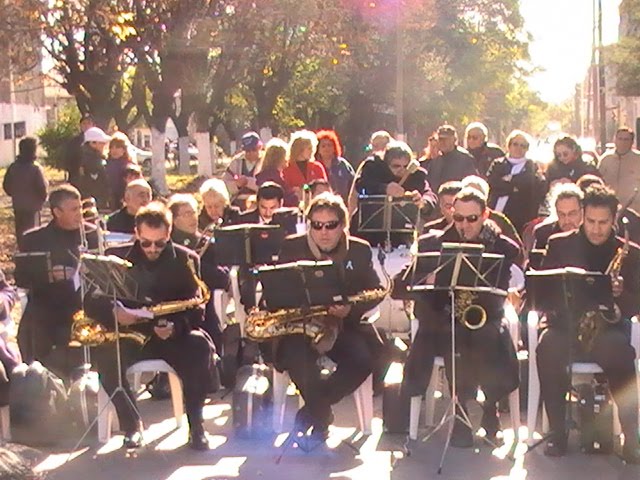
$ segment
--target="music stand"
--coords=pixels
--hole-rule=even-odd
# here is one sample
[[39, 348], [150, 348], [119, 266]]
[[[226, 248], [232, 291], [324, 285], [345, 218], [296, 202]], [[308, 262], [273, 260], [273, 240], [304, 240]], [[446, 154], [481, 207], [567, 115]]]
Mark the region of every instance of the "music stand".
[[14, 260], [16, 266], [16, 270], [26, 273], [28, 284], [32, 286], [44, 284], [52, 282], [53, 268], [52, 269], [51, 253], [48, 251], [42, 251], [40, 252], [23, 252], [15, 253]]
[[[457, 390], [456, 351], [456, 322], [455, 299], [457, 291], [469, 291], [507, 296], [507, 292], [499, 288], [502, 280], [501, 274], [504, 255], [484, 254], [484, 246], [480, 244], [450, 243], [443, 243], [439, 252], [430, 252], [417, 255], [414, 263], [412, 277], [409, 288], [410, 291], [445, 291], [449, 293], [450, 301], [451, 345], [451, 400], [438, 425], [422, 441], [427, 441], [446, 425], [448, 426], [447, 436], [437, 474], [441, 474], [446, 454], [449, 447], [455, 421], [459, 420], [469, 428], [474, 428], [468, 415], [460, 403]], [[421, 266], [427, 270], [437, 255], [436, 266], [428, 275], [424, 276], [424, 271], [417, 277], [416, 272], [421, 257], [427, 261]], [[495, 278], [490, 277], [497, 271]], [[492, 443], [486, 438], [487, 443]]]
[[361, 232], [371, 232], [386, 233], [385, 239], [387, 248], [390, 248], [391, 242], [391, 233], [411, 233], [415, 232], [420, 219], [421, 208], [414, 203], [411, 198], [397, 197], [393, 197], [385, 195], [371, 195], [369, 196], [359, 196], [358, 206], [358, 230]]
[[105, 409], [109, 407], [109, 403], [115, 398], [116, 394], [121, 393], [134, 411], [140, 416], [140, 412], [135, 404], [127, 394], [123, 385], [122, 362], [119, 323], [117, 319], [118, 300], [137, 301], [136, 297], [138, 289], [137, 281], [127, 272], [133, 265], [129, 262], [113, 255], [94, 255], [85, 253], [80, 256], [80, 269], [84, 278], [94, 287], [97, 294], [111, 299], [113, 307], [114, 324], [116, 340], [116, 364], [118, 371], [118, 383], [102, 410], [98, 412], [95, 418], [87, 428], [69, 455], [68, 462], [72, 454], [80, 445], [97, 422]]
[[[540, 311], [558, 317], [566, 318], [569, 323], [569, 337], [567, 373], [569, 378], [569, 389], [572, 389], [571, 381], [574, 356], [573, 347], [574, 332], [577, 327], [577, 322], [583, 312], [605, 308], [611, 308], [614, 303], [610, 276], [601, 272], [586, 271], [580, 268], [566, 267], [560, 268], [526, 272], [526, 288], [534, 311]], [[567, 434], [576, 427], [571, 414], [571, 405], [569, 400], [565, 408], [565, 426]], [[558, 432], [551, 431], [526, 448], [525, 455], [537, 447]]]
[[268, 224], [264, 225], [258, 224], [240, 224], [217, 229], [215, 234], [216, 252], [220, 264], [227, 266], [250, 266], [275, 262], [286, 233], [284, 227], [278, 225]]

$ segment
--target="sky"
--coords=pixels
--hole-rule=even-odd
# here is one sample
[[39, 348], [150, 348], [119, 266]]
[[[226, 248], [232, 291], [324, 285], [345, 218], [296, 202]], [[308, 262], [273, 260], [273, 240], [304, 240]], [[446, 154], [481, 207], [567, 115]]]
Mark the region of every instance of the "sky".
[[[591, 60], [593, 21], [593, 0], [521, 0], [521, 13], [525, 21], [525, 28], [533, 37], [529, 47], [532, 64], [543, 70], [531, 76], [529, 83], [534, 90], [538, 91], [543, 100], [552, 103], [560, 103], [573, 96], [576, 84], [582, 82]], [[618, 8], [621, 0], [602, 0], [603, 14], [603, 39], [605, 44], [614, 43], [617, 39], [619, 19]]]

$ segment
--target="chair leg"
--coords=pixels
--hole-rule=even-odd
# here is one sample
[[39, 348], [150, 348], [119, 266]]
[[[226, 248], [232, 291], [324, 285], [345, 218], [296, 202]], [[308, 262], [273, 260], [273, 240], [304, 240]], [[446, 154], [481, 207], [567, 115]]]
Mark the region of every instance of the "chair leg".
[[273, 429], [276, 433], [280, 433], [283, 431], [284, 417], [286, 405], [286, 401], [287, 389], [290, 382], [289, 374], [279, 372], [274, 369], [273, 378], [273, 412], [272, 423]]
[[519, 389], [517, 389], [509, 394], [509, 405], [511, 420], [512, 427], [514, 432], [514, 438], [517, 443], [519, 436], [519, 431], [521, 423], [520, 416], [520, 396]]
[[409, 431], [409, 436], [412, 441], [417, 439], [421, 407], [422, 400], [422, 396], [415, 396], [411, 397], [410, 408]]
[[360, 429], [366, 435], [371, 435], [371, 426], [373, 415], [373, 398], [372, 375], [369, 375], [367, 378], [354, 393], [354, 398], [359, 419]]
[[170, 372], [168, 376], [171, 393], [173, 407], [176, 424], [176, 428], [180, 428], [182, 425], [184, 410], [183, 389], [179, 378], [177, 374]]
[[527, 414], [527, 419], [528, 441], [531, 442], [533, 441], [537, 420], [537, 416], [540, 403], [540, 384], [537, 367], [537, 361], [536, 352], [538, 341], [538, 314], [534, 311], [530, 311], [528, 317], [528, 337], [529, 341], [528, 370], [528, 391]]
[[441, 367], [434, 365], [431, 376], [431, 380], [428, 385], [425, 397], [425, 426], [434, 426], [435, 399], [435, 394], [436, 388], [442, 388], [441, 375]]
[[97, 396], [98, 420], [98, 438], [101, 443], [105, 443], [109, 441], [111, 436], [112, 422], [112, 409], [108, 404], [110, 401], [106, 391], [100, 386]]

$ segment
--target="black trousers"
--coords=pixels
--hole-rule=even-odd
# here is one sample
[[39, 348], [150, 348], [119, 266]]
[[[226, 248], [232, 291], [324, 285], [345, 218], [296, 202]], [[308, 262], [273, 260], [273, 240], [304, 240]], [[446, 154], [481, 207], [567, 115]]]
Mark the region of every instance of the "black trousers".
[[[519, 376], [517, 358], [508, 330], [501, 322], [493, 321], [477, 330], [471, 330], [461, 325], [456, 325], [456, 386], [459, 399], [462, 403], [475, 398], [478, 386], [482, 388], [486, 398], [485, 405], [493, 405], [499, 400], [517, 388], [519, 384]], [[405, 368], [404, 386], [409, 396], [423, 395], [429, 383], [435, 356], [443, 356], [449, 385], [452, 386], [451, 337], [450, 328], [437, 326], [421, 321], [416, 337], [412, 343]]]
[[341, 331], [333, 347], [326, 355], [337, 364], [336, 370], [327, 378], [322, 378], [317, 362], [320, 355], [312, 346], [310, 340], [302, 335], [292, 335], [282, 338], [277, 348], [276, 359], [276, 367], [289, 373], [291, 380], [295, 383], [311, 412], [324, 412], [334, 404], [355, 391], [372, 372], [375, 360], [370, 343], [366, 338], [366, 334], [354, 326]]
[[587, 358], [576, 349], [576, 336], [564, 328], [549, 326], [543, 331], [537, 350], [537, 363], [541, 389], [541, 396], [547, 410], [551, 432], [566, 432], [566, 403], [565, 396], [570, 387], [568, 368], [571, 352], [573, 355], [572, 361], [590, 361], [598, 363], [602, 369], [607, 380], [614, 400], [618, 407], [621, 425], [626, 438], [637, 439], [638, 409], [635, 365], [635, 349], [630, 345], [629, 324], [622, 323], [614, 325], [606, 325], [595, 337], [592, 350]]
[[22, 235], [28, 230], [40, 225], [40, 211], [24, 210], [18, 210], [14, 209], [14, 218], [16, 239], [19, 248], [22, 249]]
[[[135, 399], [125, 374], [127, 368], [138, 361], [148, 359], [161, 359], [167, 362], [176, 372], [182, 381], [186, 411], [190, 428], [202, 428], [202, 411], [207, 392], [212, 358], [212, 351], [209, 341], [201, 331], [195, 330], [163, 341], [154, 335], [143, 347], [128, 338], [121, 341], [123, 386], [131, 402], [135, 405]], [[92, 348], [92, 361], [96, 365], [102, 385], [110, 397], [118, 385], [118, 378], [115, 343]], [[122, 393], [118, 393], [113, 399], [120, 423], [121, 429], [125, 432], [131, 432], [137, 429], [140, 418]]]

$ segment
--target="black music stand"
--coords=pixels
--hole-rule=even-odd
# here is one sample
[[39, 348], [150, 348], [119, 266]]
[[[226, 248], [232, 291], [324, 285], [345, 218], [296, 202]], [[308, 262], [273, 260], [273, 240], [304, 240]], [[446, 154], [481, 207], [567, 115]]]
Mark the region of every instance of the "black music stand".
[[216, 255], [221, 265], [230, 266], [249, 266], [274, 263], [286, 234], [285, 229], [279, 225], [242, 224], [218, 228], [215, 235]]
[[[532, 310], [544, 312], [549, 315], [565, 319], [569, 323], [568, 327], [570, 342], [568, 348], [569, 356], [567, 368], [569, 377], [570, 389], [572, 389], [571, 381], [574, 356], [574, 349], [573, 340], [578, 321], [583, 312], [587, 311], [613, 308], [614, 303], [610, 275], [599, 272], [587, 271], [581, 268], [566, 267], [560, 268], [526, 272], [526, 289], [531, 302]], [[568, 400], [565, 410], [565, 426], [567, 434], [577, 427], [571, 413], [571, 405]], [[540, 439], [527, 447], [525, 454], [536, 448], [558, 432], [551, 431]]]
[[[479, 244], [451, 243], [443, 243], [439, 252], [430, 252], [416, 255], [409, 290], [417, 292], [438, 291], [448, 292], [450, 301], [451, 343], [451, 400], [438, 425], [422, 441], [427, 441], [444, 426], [448, 426], [447, 436], [437, 474], [442, 473], [445, 457], [449, 447], [455, 421], [459, 420], [473, 430], [469, 417], [458, 400], [456, 372], [456, 325], [455, 297], [457, 291], [469, 291], [507, 296], [507, 291], [497, 288], [501, 283], [502, 264], [505, 256], [494, 254], [484, 254], [484, 246]], [[489, 440], [483, 439], [493, 445]]]
[[358, 231], [363, 232], [369, 232], [386, 233], [385, 239], [387, 248], [390, 248], [391, 242], [391, 233], [414, 233], [420, 220], [421, 208], [416, 205], [411, 198], [397, 197], [393, 197], [385, 195], [372, 195], [370, 196], [359, 196], [358, 207]]
[[86, 254], [81, 254], [80, 261], [82, 275], [95, 289], [97, 295], [110, 298], [113, 306], [114, 324], [116, 339], [116, 358], [118, 373], [118, 385], [109, 397], [107, 403], [90, 424], [72, 450], [65, 463], [69, 461], [73, 452], [77, 449], [97, 422], [104, 409], [108, 408], [116, 394], [121, 393], [132, 408], [140, 418], [140, 413], [133, 401], [129, 398], [123, 385], [122, 370], [122, 363], [119, 322], [117, 320], [118, 301], [136, 301], [138, 286], [135, 280], [128, 271], [132, 267], [131, 263], [119, 257], [112, 255], [110, 256]]

